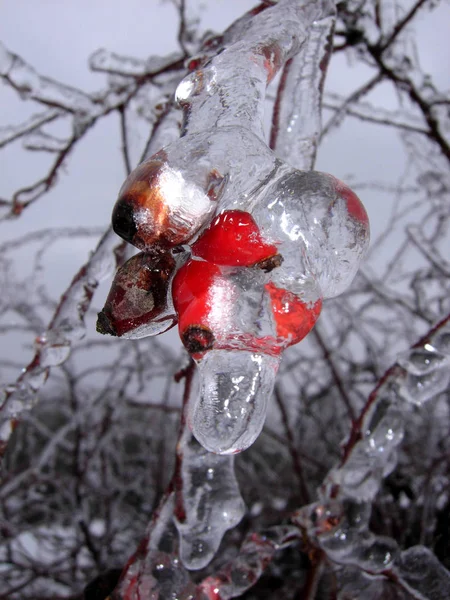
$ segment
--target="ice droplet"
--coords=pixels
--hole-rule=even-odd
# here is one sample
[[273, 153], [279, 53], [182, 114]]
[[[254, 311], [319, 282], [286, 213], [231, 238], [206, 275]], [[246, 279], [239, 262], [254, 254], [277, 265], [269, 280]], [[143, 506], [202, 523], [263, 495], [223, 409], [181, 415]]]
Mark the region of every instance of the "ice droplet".
[[190, 581], [188, 573], [175, 555], [152, 549], [142, 561], [137, 560], [129, 566], [125, 575], [116, 589], [116, 593], [120, 593], [120, 597], [129, 600], [139, 600], [146, 598], [153, 600], [162, 599], [192, 600], [195, 596], [195, 585]]
[[399, 391], [401, 396], [406, 400], [419, 406], [444, 391], [450, 383], [450, 334], [448, 324], [444, 323], [432, 334], [430, 339], [420, 347], [416, 346], [398, 358], [397, 363], [406, 370], [406, 375], [401, 383]]
[[356, 502], [348, 497], [341, 502], [333, 501], [324, 504], [318, 503], [304, 507], [297, 512], [294, 520], [308, 530], [310, 536], [317, 539], [319, 545], [333, 561], [341, 564], [358, 565], [361, 569], [375, 573], [385, 570], [398, 554], [398, 548], [396, 542], [389, 538], [374, 535], [368, 529], [371, 512], [371, 504], [367, 502]]
[[232, 454], [244, 450], [252, 444], [261, 432], [265, 419], [268, 399], [271, 395], [280, 359], [269, 355], [242, 351], [212, 350], [199, 362], [200, 390], [199, 397], [190, 408], [189, 421], [193, 432], [198, 441], [209, 451], [219, 454]]
[[446, 360], [446, 357], [440, 353], [431, 350], [432, 347], [428, 346], [430, 350], [420, 348], [414, 349], [404, 356], [400, 356], [397, 360], [398, 364], [399, 364], [410, 373], [417, 376], [425, 375], [441, 367]]
[[437, 350], [442, 352], [445, 354], [450, 355], [450, 334], [449, 327], [448, 327], [433, 337], [433, 347]]
[[70, 354], [70, 343], [60, 334], [50, 331], [45, 334], [37, 337], [35, 341], [36, 350], [39, 352], [39, 358], [41, 367], [46, 368], [59, 365], [66, 361]]
[[397, 544], [393, 539], [382, 536], [376, 536], [368, 532], [366, 536], [356, 546], [354, 550], [354, 560], [351, 561], [363, 570], [373, 573], [381, 572], [389, 567], [399, 552]]
[[286, 284], [295, 273], [295, 278], [318, 285], [324, 298], [330, 298], [339, 295], [349, 286], [355, 275], [369, 242], [369, 227], [366, 213], [357, 196], [344, 184], [330, 175], [312, 171], [301, 171], [283, 166], [259, 195], [252, 199], [251, 212], [266, 239], [275, 241], [284, 260], [277, 273], [283, 279], [283, 287], [298, 294], [298, 289], [292, 289]]
[[401, 395], [408, 401], [419, 406], [426, 402], [445, 390], [448, 386], [450, 381], [450, 369], [446, 363], [443, 368], [438, 368], [426, 374], [418, 376], [408, 373], [400, 388]]

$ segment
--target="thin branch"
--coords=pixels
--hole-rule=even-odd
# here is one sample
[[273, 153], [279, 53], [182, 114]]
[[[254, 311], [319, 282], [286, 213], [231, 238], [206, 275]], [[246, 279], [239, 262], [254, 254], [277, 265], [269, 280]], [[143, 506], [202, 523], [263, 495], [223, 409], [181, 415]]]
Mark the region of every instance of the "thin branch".
[[125, 170], [127, 176], [130, 174], [132, 169], [130, 160], [127, 135], [126, 112], [126, 108], [123, 104], [119, 109], [120, 120], [121, 138], [121, 142], [122, 155], [124, 160]]
[[418, 0], [416, 3], [405, 15], [395, 26], [393, 30], [385, 40], [381, 40], [379, 44], [379, 49], [381, 53], [391, 46], [395, 39], [412, 20], [420, 8], [422, 8], [430, 0]]

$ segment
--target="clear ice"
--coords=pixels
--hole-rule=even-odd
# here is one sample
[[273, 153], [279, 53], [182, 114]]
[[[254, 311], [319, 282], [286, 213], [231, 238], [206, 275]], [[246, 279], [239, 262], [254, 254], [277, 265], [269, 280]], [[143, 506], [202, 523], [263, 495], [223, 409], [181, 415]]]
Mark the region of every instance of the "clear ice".
[[279, 362], [278, 358], [265, 354], [242, 351], [234, 352], [223, 350], [211, 350], [199, 364], [199, 370], [201, 390], [198, 397], [194, 398], [189, 410], [189, 423], [196, 438], [208, 451], [220, 454], [234, 454], [251, 445], [258, 436], [263, 427], [267, 409], [267, 405], [272, 393]]
[[183, 563], [188, 569], [195, 570], [205, 567], [211, 560], [217, 551], [225, 532], [237, 525], [245, 514], [245, 505], [240, 493], [234, 470], [234, 456], [220, 456], [204, 449], [188, 430], [184, 439], [181, 472], [182, 487], [179, 491], [180, 509], [175, 519], [175, 524], [180, 536], [180, 557]]

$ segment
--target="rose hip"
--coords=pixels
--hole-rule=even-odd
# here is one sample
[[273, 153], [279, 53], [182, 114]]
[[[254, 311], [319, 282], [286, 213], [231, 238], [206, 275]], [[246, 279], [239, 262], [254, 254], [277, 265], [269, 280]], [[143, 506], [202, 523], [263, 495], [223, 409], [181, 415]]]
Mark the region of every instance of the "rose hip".
[[120, 337], [138, 337], [138, 331], [146, 329], [147, 324], [152, 334], [161, 333], [176, 324], [176, 316], [173, 309], [168, 302], [168, 295], [171, 279], [176, 267], [175, 259], [169, 254], [154, 256], [143, 252], [134, 256], [123, 265], [117, 271], [104, 307], [98, 316], [97, 329], [99, 333], [112, 335]]
[[294, 345], [304, 338], [314, 326], [321, 312], [322, 302], [319, 298], [312, 306], [303, 302], [293, 293], [281, 288], [279, 288], [270, 282], [264, 286], [270, 296], [273, 315], [276, 323], [277, 336], [288, 342], [286, 346]]
[[231, 267], [238, 266], [247, 267], [252, 266], [277, 254], [277, 247], [264, 241], [257, 225], [252, 216], [247, 212], [236, 210], [228, 210], [218, 215], [200, 237], [192, 246], [193, 255], [216, 264]]

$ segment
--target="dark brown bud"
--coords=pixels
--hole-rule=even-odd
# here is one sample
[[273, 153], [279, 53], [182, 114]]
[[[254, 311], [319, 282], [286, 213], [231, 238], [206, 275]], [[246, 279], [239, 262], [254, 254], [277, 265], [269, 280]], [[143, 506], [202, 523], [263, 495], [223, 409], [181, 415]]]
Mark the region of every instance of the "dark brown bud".
[[203, 352], [212, 348], [214, 345], [215, 338], [212, 332], [208, 327], [197, 325], [191, 325], [181, 334], [182, 341], [188, 352], [193, 355]]

